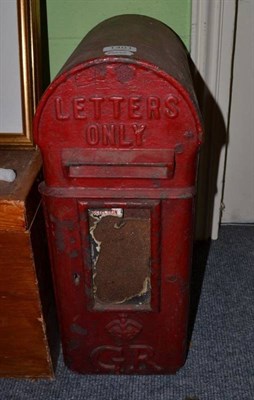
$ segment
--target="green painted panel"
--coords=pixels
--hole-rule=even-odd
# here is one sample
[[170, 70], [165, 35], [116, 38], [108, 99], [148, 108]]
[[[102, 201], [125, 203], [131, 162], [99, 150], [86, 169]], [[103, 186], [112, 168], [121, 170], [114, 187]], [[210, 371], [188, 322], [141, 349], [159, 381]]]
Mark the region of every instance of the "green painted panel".
[[87, 32], [100, 22], [107, 18], [121, 14], [141, 14], [157, 18], [175, 30], [189, 49], [191, 16], [191, 0], [47, 0], [48, 28], [51, 78], [53, 78], [77, 45]]

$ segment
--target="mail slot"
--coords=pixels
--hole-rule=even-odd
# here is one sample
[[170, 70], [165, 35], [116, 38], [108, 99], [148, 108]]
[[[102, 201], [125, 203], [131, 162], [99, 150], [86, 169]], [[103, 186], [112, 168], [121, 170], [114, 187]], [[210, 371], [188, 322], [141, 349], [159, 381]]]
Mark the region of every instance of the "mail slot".
[[38, 107], [34, 124], [35, 140], [42, 152], [45, 180], [40, 187], [43, 200], [65, 362], [71, 369], [80, 373], [139, 374], [164, 374], [173, 373], [184, 364], [186, 353], [194, 203], [198, 151], [202, 138], [202, 129], [196, 99], [191, 80], [186, 50], [175, 33], [165, 25], [152, 18], [136, 15], [122, 15], [106, 20], [97, 26], [84, 38], [45, 93]]

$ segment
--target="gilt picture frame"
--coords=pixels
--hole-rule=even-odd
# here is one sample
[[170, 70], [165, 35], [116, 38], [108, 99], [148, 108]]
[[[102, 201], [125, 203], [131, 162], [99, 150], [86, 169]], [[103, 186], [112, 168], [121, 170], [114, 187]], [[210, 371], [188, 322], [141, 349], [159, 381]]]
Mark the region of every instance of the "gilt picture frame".
[[1, 76], [0, 83], [0, 147], [22, 148], [34, 146], [32, 130], [32, 121], [37, 102], [39, 98], [41, 85], [40, 56], [40, 0], [1, 0], [1, 29], [0, 52], [1, 56], [0, 67], [0, 72]]

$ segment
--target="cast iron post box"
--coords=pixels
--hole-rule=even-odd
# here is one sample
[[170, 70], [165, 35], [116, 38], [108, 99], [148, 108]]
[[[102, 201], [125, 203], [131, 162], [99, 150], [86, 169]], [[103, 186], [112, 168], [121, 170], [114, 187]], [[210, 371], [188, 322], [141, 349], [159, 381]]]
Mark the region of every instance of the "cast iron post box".
[[186, 51], [176, 34], [163, 24], [151, 18], [135, 15], [126, 15], [112, 18], [101, 23], [86, 36], [68, 60], [41, 100], [35, 120], [35, 139], [43, 156], [45, 181], [40, 188], [43, 198], [65, 362], [72, 369], [81, 373], [157, 374], [174, 373], [185, 361], [193, 222], [195, 183], [198, 150], [202, 132], [198, 109], [190, 76]]

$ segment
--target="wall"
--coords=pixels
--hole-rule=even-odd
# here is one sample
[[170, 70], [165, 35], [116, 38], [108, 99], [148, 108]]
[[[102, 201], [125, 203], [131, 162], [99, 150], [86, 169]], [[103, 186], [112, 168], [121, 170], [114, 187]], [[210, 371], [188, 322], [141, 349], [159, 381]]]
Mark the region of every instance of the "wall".
[[225, 189], [223, 202], [225, 207], [222, 218], [223, 223], [254, 223], [254, 135], [253, 131], [254, 121], [254, 113], [253, 109], [254, 99], [254, 49], [252, 40], [254, 36], [254, 4], [253, 0], [246, 0], [238, 2], [238, 14], [235, 55], [233, 77], [232, 102], [229, 131], [229, 137], [225, 183]]
[[51, 79], [53, 79], [64, 63], [83, 37], [90, 29], [103, 20], [112, 16], [122, 14], [129, 14], [133, 13], [147, 15], [158, 19], [165, 23], [175, 30], [189, 49], [191, 18], [191, 0], [107, 0], [47, 0], [49, 48]]
[[16, 0], [0, 1], [0, 73], [0, 94], [4, 93], [0, 99], [0, 132], [5, 134], [18, 133], [22, 134], [23, 129], [22, 124], [22, 119], [20, 79], [19, 48], [18, 39], [17, 9]]
[[198, 96], [203, 117], [205, 138], [200, 154], [200, 158], [198, 182], [196, 224], [196, 238], [201, 239], [210, 238], [217, 239], [221, 214], [221, 205], [223, 190], [224, 167], [228, 133], [228, 126], [231, 86], [231, 73], [232, 67], [236, 9], [236, 0], [192, 0], [192, 23], [191, 46], [191, 56], [198, 71], [195, 75], [196, 92]]

